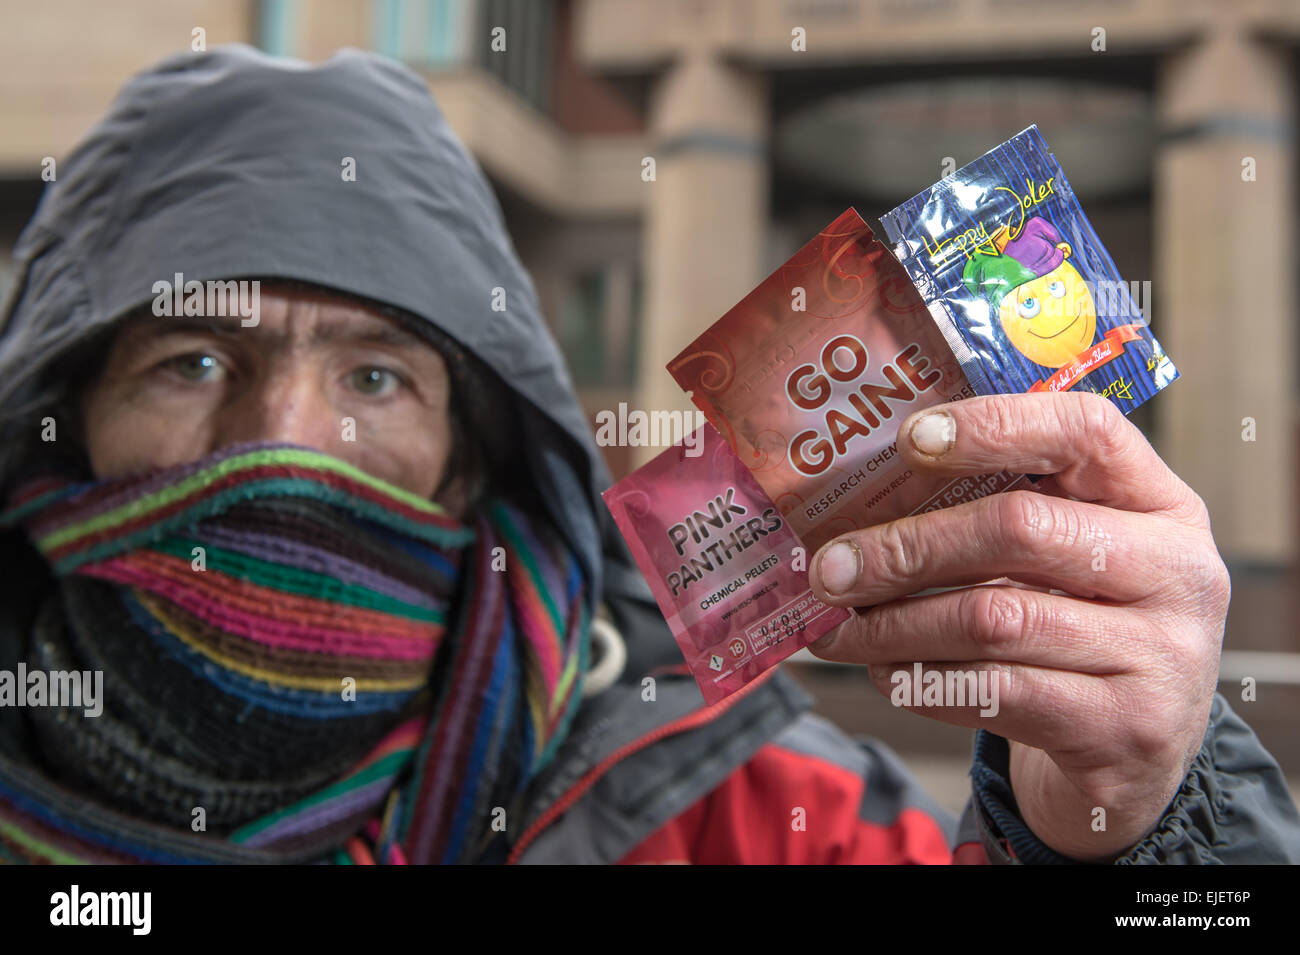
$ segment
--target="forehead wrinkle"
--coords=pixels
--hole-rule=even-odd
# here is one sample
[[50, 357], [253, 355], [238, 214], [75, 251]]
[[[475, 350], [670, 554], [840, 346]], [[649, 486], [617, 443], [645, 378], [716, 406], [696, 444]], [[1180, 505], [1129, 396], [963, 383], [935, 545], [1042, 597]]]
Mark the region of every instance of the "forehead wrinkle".
[[184, 334], [213, 334], [233, 343], [243, 342], [268, 352], [315, 350], [337, 344], [373, 344], [439, 355], [437, 349], [419, 335], [385, 316], [375, 315], [345, 303], [327, 302], [269, 294], [264, 296], [261, 320], [257, 326], [244, 327], [239, 317], [211, 316], [160, 317], [146, 313], [133, 316], [123, 330], [132, 342]]
[[316, 347], [342, 342], [384, 344], [401, 347], [419, 346], [433, 350], [424, 340], [385, 316], [378, 315], [351, 303], [317, 299], [290, 298], [285, 304], [286, 319], [285, 324], [293, 329], [293, 343], [295, 347]]

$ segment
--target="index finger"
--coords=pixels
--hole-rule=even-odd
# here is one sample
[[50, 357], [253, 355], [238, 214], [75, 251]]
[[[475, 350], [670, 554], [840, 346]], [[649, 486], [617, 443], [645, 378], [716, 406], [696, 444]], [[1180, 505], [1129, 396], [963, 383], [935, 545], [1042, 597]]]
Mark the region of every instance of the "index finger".
[[897, 447], [910, 467], [933, 473], [978, 474], [1006, 470], [1016, 473], [1053, 474], [1061, 488], [1077, 499], [1133, 512], [1164, 512], [1193, 524], [1204, 520], [1205, 507], [1197, 495], [1167, 467], [1143, 435], [1111, 401], [1090, 391], [981, 396], [947, 403], [915, 413], [901, 423]]

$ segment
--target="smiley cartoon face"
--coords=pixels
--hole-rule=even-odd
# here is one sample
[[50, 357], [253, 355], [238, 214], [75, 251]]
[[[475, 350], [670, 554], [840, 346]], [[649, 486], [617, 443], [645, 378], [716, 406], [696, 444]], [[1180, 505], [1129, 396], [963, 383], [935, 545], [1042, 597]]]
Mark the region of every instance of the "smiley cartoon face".
[[970, 292], [985, 300], [997, 316], [1006, 339], [1019, 354], [1042, 367], [1061, 368], [1090, 346], [1097, 329], [1096, 305], [1085, 281], [1070, 259], [1073, 249], [1048, 219], [1034, 216], [1013, 235], [1010, 230], [999, 230], [991, 249], [979, 248], [968, 257], [961, 279]]
[[1046, 367], [1059, 368], [1069, 362], [1092, 343], [1097, 323], [1096, 308], [1088, 287], [1079, 273], [1068, 260], [1070, 249], [1068, 243], [1061, 242], [1056, 244], [1065, 257], [1057, 267], [1010, 290], [1002, 297], [999, 307], [999, 318], [1002, 330], [1012, 345], [1029, 360]]

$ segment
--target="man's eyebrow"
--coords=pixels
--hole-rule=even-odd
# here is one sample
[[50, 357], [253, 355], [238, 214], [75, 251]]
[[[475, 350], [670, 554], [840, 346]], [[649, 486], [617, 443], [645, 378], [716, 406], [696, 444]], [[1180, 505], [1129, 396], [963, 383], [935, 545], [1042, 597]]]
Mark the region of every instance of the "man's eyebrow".
[[187, 332], [214, 333], [233, 336], [241, 330], [240, 319], [229, 319], [207, 318], [209, 319], [160, 317], [139, 319], [134, 328], [142, 333], [165, 335]]

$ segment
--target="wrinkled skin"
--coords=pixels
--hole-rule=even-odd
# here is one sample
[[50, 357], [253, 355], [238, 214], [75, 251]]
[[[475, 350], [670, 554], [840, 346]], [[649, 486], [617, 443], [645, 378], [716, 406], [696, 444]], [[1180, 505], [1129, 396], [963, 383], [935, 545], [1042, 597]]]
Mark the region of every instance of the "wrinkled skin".
[[[864, 609], [811, 649], [822, 659], [869, 665], [874, 684], [887, 697], [895, 687], [890, 674], [920, 660], [929, 668], [994, 671], [1000, 679], [998, 713], [981, 718], [977, 706], [907, 708], [943, 722], [986, 729], [1010, 741], [1010, 780], [1023, 819], [1042, 842], [1072, 859], [1101, 862], [1117, 858], [1151, 831], [1180, 787], [1202, 742], [1214, 693], [1231, 586], [1212, 537], [1206, 506], [1164, 463], [1141, 434], [1109, 401], [1089, 392], [978, 397], [919, 412], [902, 422], [897, 445], [909, 468], [928, 474], [977, 475], [1001, 470], [1047, 475], [1034, 490], [1019, 490], [853, 532], [824, 545], [809, 573], [816, 594], [829, 603]], [[861, 569], [849, 589], [832, 595], [824, 586], [821, 563], [830, 549], [846, 539], [858, 545]], [[946, 450], [925, 454], [910, 441], [917, 420], [934, 413], [953, 417]], [[930, 587], [962, 587], [946, 593], [906, 597]], [[1105, 831], [1093, 830], [1097, 807], [1105, 809]]]
[[[84, 440], [95, 475], [102, 479], [145, 468], [183, 464], [242, 440], [291, 441], [329, 453], [399, 487], [432, 498], [453, 455], [449, 379], [445, 362], [436, 350], [382, 314], [328, 293], [282, 288], [263, 283], [259, 323], [244, 328], [238, 319], [137, 316], [124, 322], [113, 339], [100, 374], [83, 392]], [[461, 506], [460, 489], [455, 485], [440, 503], [457, 513]]]

